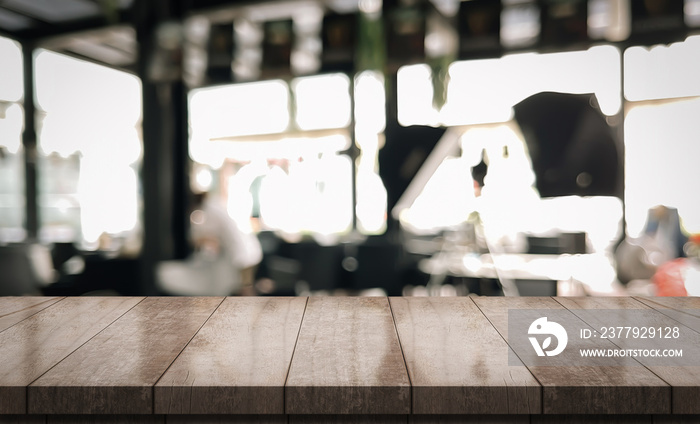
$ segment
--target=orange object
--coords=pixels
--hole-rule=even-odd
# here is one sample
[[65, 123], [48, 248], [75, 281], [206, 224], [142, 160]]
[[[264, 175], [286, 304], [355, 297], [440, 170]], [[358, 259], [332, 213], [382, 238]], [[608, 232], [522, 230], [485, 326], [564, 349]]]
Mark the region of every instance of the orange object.
[[659, 267], [651, 279], [657, 288], [657, 296], [689, 296], [685, 287], [685, 271], [688, 267], [687, 258], [679, 258], [665, 263]]

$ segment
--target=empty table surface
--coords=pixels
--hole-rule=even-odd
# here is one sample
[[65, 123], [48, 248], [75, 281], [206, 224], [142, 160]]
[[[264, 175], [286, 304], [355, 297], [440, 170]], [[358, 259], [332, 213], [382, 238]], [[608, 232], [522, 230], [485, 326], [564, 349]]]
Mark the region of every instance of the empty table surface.
[[[508, 335], [508, 314], [515, 310], [556, 310], [562, 319], [595, 328], [603, 323], [590, 310], [641, 310], [655, 317], [673, 320], [686, 331], [700, 334], [700, 303], [697, 298], [513, 298], [259, 297], [126, 297], [0, 298], [0, 422], [28, 422], [40, 415], [39, 422], [71, 422], [73, 414], [120, 414], [124, 417], [154, 416], [155, 422], [226, 422], [221, 414], [235, 414], [240, 422], [531, 422], [577, 422], [575, 417], [614, 414], [637, 414], [645, 422], [675, 422], [674, 414], [700, 414], [700, 370], [695, 366], [662, 366], [639, 359], [634, 367], [627, 364], [600, 366], [534, 366], [518, 359]], [[576, 348], [586, 348], [590, 341], [569, 336], [570, 346], [561, 356], [575, 361]], [[678, 415], [678, 422], [693, 416]], [[571, 419], [557, 420], [563, 413]], [[474, 418], [458, 421], [457, 416]]]

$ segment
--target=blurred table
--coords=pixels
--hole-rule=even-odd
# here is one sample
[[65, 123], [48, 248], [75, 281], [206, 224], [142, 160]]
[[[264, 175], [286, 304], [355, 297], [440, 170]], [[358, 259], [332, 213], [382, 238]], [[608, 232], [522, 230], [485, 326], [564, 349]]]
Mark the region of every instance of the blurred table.
[[[419, 269], [423, 272], [430, 275], [445, 275], [457, 277], [500, 280], [505, 279], [521, 282], [527, 287], [535, 290], [536, 295], [543, 295], [542, 291], [550, 290], [552, 295], [556, 294], [557, 282], [575, 282], [583, 284], [599, 284], [604, 280], [612, 281], [615, 277], [615, 271], [611, 263], [603, 254], [536, 254], [514, 253], [482, 254], [469, 252], [451, 251], [437, 253], [430, 258], [422, 260], [419, 264]], [[598, 293], [621, 294], [610, 287], [609, 291], [603, 283], [603, 287], [596, 287], [593, 291]], [[552, 287], [546, 288], [537, 289], [538, 284]]]
[[0, 297], [0, 422], [148, 422], [321, 423], [564, 422], [698, 422], [700, 415], [700, 367], [596, 366], [547, 367], [526, 366], [509, 356], [508, 312], [515, 309], [553, 309], [577, 319], [576, 311], [592, 309], [639, 309], [660, 316], [683, 310], [682, 331], [700, 332], [700, 298], [584, 298], [424, 297], [420, 298], [352, 297], [67, 297]]
[[424, 259], [419, 265], [421, 271], [430, 274], [447, 274], [457, 276], [480, 278], [491, 278], [496, 279], [500, 277], [515, 279], [556, 280], [566, 280], [572, 277], [572, 268], [583, 259], [593, 255], [561, 255], [512, 253], [494, 254], [461, 253], [457, 252], [441, 252], [428, 259]]

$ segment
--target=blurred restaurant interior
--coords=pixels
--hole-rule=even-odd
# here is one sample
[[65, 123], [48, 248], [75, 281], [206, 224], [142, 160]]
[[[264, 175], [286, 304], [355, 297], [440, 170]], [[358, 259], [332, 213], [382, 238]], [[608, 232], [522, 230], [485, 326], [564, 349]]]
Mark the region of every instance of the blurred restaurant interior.
[[700, 0], [273, 0], [262, 2], [235, 0], [0, 0], [0, 295], [250, 295], [529, 296], [700, 295], [700, 117]]

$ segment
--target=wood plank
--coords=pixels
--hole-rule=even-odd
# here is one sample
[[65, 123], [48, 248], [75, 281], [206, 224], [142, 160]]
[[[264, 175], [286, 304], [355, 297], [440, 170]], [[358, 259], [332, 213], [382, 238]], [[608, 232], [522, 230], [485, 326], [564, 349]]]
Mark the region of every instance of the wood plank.
[[518, 414], [541, 413], [541, 387], [524, 365], [514, 366], [509, 365], [509, 347], [502, 337], [493, 327], [469, 297], [440, 298], [436, 297], [415, 297], [411, 298], [391, 298], [390, 302], [412, 385], [413, 414]]
[[[693, 339], [696, 347], [700, 342], [700, 319], [689, 315], [680, 313], [664, 315], [659, 303], [650, 302], [656, 309], [634, 298], [622, 297], [587, 297], [583, 298], [560, 298], [556, 300], [584, 320], [594, 329], [612, 325], [601, 314], [580, 314], [581, 310], [602, 310], [606, 309], [625, 310], [648, 310], [649, 314], [645, 313], [642, 325], [656, 327], [667, 326], [669, 322], [678, 322], [668, 318], [684, 315], [690, 319], [680, 320], [692, 326], [694, 321], [697, 328], [691, 329], [680, 323], [681, 335], [684, 339], [683, 344], [688, 345]], [[664, 358], [662, 367], [658, 365], [659, 361], [655, 358], [649, 358], [639, 357], [638, 361], [649, 369], [672, 387], [672, 414], [700, 414], [700, 366], [683, 366], [689, 359], [679, 361], [674, 358]], [[644, 341], [646, 346], [661, 348], [665, 347], [662, 339]], [[619, 339], [612, 342], [621, 347], [635, 347], [629, 345], [625, 346], [626, 339]], [[690, 306], [690, 302], [672, 301], [675, 306]], [[671, 302], [661, 300], [662, 304]], [[630, 342], [637, 342], [633, 338]], [[700, 348], [695, 348], [696, 353]], [[689, 354], [686, 349], [685, 355]]]
[[288, 420], [287, 415], [166, 415], [166, 424], [287, 424]]
[[227, 298], [155, 386], [155, 413], [172, 414], [284, 414], [284, 386], [305, 307], [307, 298], [293, 297], [279, 298], [263, 297]]
[[93, 298], [66, 298], [20, 322], [0, 333], [0, 399], [0, 414], [27, 414], [26, 387], [51, 368], [140, 302], [143, 298]]
[[28, 409], [30, 413], [60, 414], [153, 414], [153, 386], [223, 300], [223, 298], [205, 297], [164, 297], [145, 299], [117, 321], [49, 371], [28, 388]]
[[695, 424], [700, 423], [700, 415], [653, 415], [653, 424]]
[[[686, 311], [697, 317], [700, 317], [700, 297], [696, 296], [690, 296], [688, 297], [641, 297], [641, 300], [651, 301], [669, 308], [679, 310]], [[640, 297], [635, 297], [635, 299], [640, 299]]]
[[63, 298], [57, 297], [28, 297], [0, 297], [0, 332], [1, 332], [23, 320], [58, 302]]
[[308, 302], [285, 389], [286, 414], [410, 414], [410, 384], [387, 298], [355, 297], [311, 297]]
[[[640, 365], [626, 366], [527, 366], [531, 372], [543, 386], [543, 414], [636, 414], [671, 413], [671, 388], [649, 370]], [[557, 319], [564, 320], [560, 324], [570, 328], [577, 325], [586, 325], [570, 312], [563, 312], [564, 307], [551, 298], [524, 297], [520, 298], [479, 297], [474, 299], [475, 303], [514, 349], [513, 340], [508, 340], [508, 311], [518, 309], [548, 309], [559, 310]], [[578, 338], [572, 335], [566, 349], [556, 358], [574, 364], [580, 361], [579, 350], [592, 347], [592, 341]], [[620, 364], [627, 363], [626, 358], [620, 358]]]
[[0, 424], [46, 424], [46, 416], [42, 415], [28, 415], [25, 414], [21, 415], [0, 415]]
[[700, 317], [700, 297], [663, 297], [641, 296], [635, 296], [634, 298], [646, 303], [653, 303], [669, 309], [682, 310], [687, 312], [697, 317]]
[[409, 420], [409, 424], [529, 424], [531, 415], [412, 415]]
[[531, 424], [652, 424], [652, 415], [541, 415], [537, 416], [533, 415], [531, 420]]
[[289, 424], [407, 424], [408, 420], [408, 415], [289, 415]]
[[165, 424], [165, 416], [161, 415], [47, 415], [47, 424]]
[[700, 297], [635, 297], [635, 299], [656, 310], [672, 318], [682, 324], [697, 331], [700, 331]]

